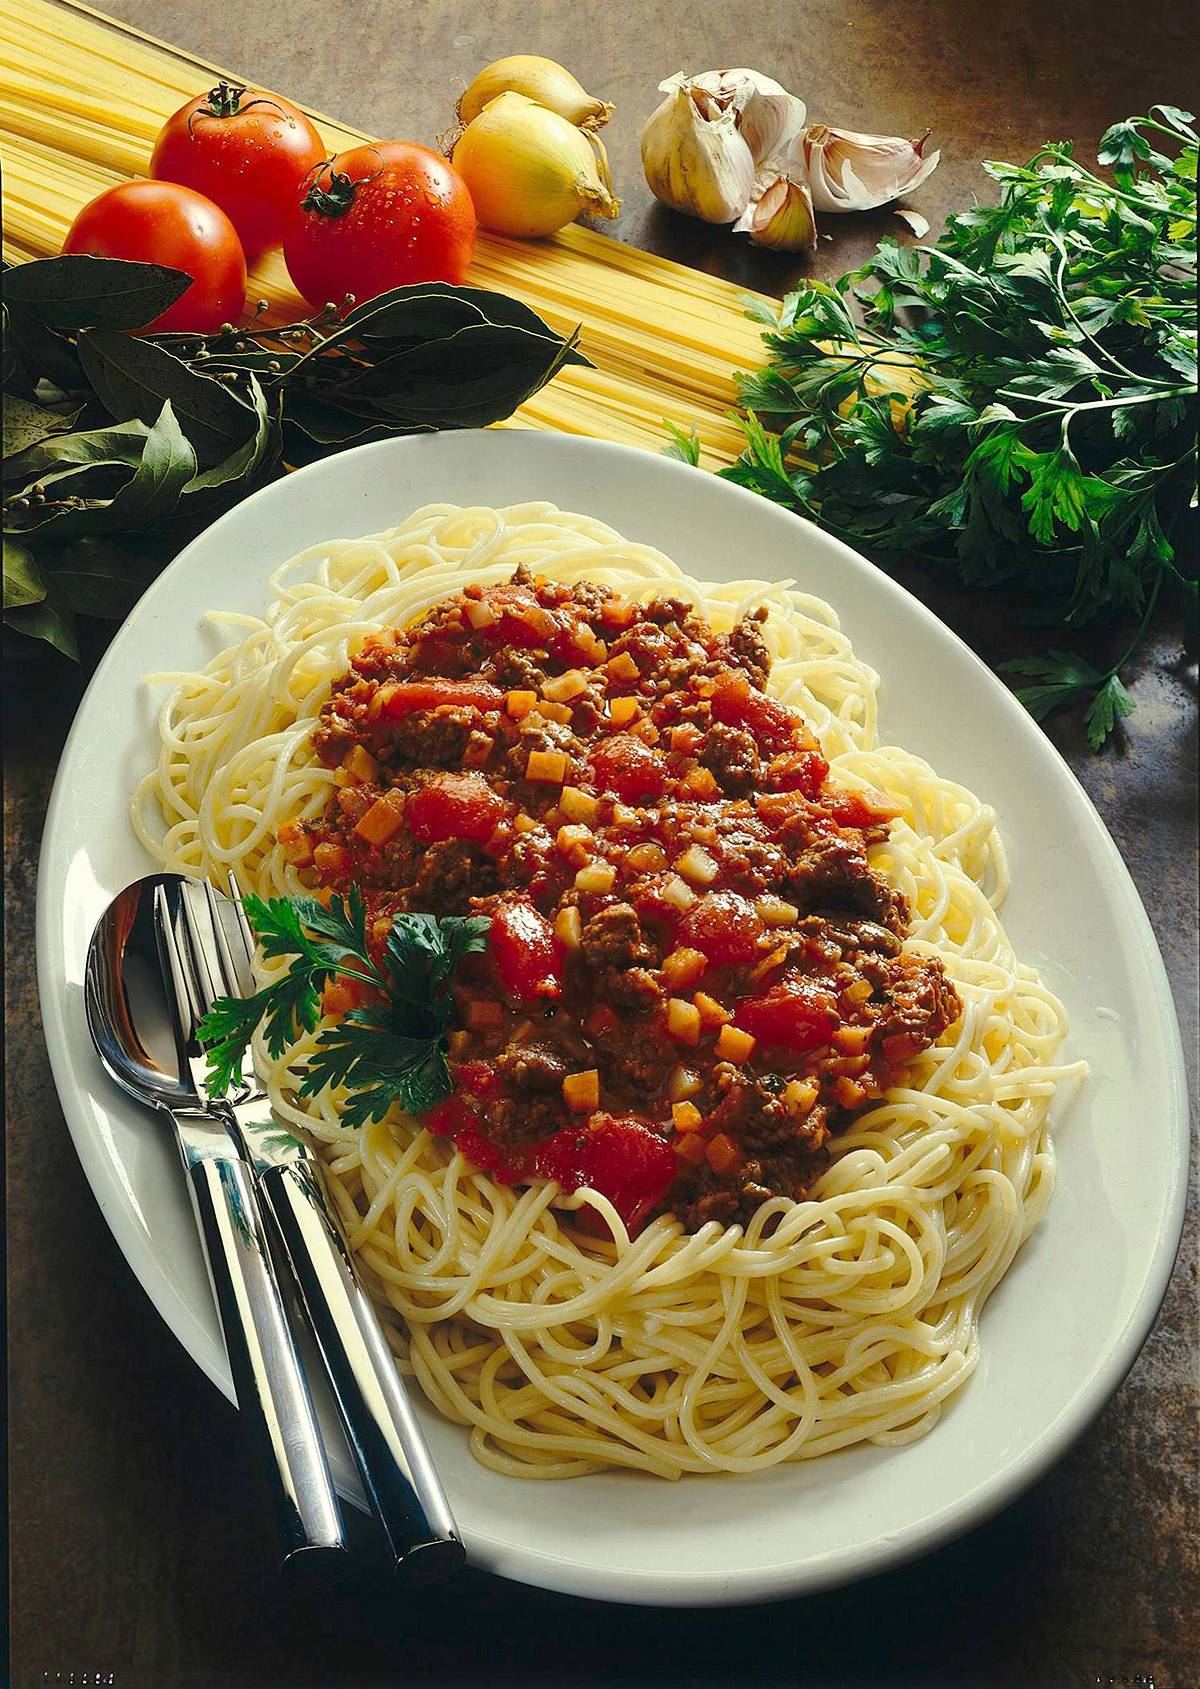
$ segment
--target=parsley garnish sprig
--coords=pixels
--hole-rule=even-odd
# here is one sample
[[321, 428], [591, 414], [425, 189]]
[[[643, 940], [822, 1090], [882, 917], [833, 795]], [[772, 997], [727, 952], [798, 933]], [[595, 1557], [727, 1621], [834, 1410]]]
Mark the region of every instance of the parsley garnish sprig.
[[[1164, 584], [1181, 587], [1194, 616], [1198, 581], [1180, 553], [1180, 533], [1196, 484], [1196, 135], [1192, 114], [1161, 104], [1108, 130], [1097, 155], [1112, 181], [1084, 167], [1068, 142], [1045, 147], [1028, 165], [984, 164], [1000, 191], [1000, 202], [952, 215], [937, 245], [906, 247], [885, 239], [870, 262], [831, 284], [815, 281], [788, 295], [777, 313], [756, 301], [750, 311], [766, 323], [767, 363], [739, 380], [746, 448], [726, 476], [874, 551], [903, 550], [950, 565], [968, 588], [1012, 588], [1027, 595], [1031, 624], [1078, 630], [1095, 621], [1127, 622], [1133, 634], [1115, 662], [1094, 665], [1059, 647], [1003, 666], [1038, 719], [1061, 706], [1085, 706], [1088, 737], [1096, 750], [1132, 706], [1120, 674], [1150, 626]], [[696, 462], [699, 442], [675, 429], [668, 453]], [[1156, 150], [1161, 136], [1174, 145], [1175, 157]]]
[[321, 1031], [301, 1077], [300, 1096], [314, 1096], [332, 1083], [350, 1092], [341, 1113], [351, 1127], [382, 1118], [394, 1103], [414, 1114], [431, 1108], [451, 1092], [446, 1039], [452, 1011], [449, 983], [460, 959], [483, 948], [490, 925], [488, 918], [404, 913], [394, 917], [379, 964], [372, 959], [367, 943], [365, 899], [355, 886], [346, 898], [334, 894], [327, 906], [313, 898], [263, 900], [247, 895], [244, 908], [266, 959], [294, 957], [287, 971], [248, 998], [219, 997], [198, 1028], [209, 1059], [208, 1091], [221, 1097], [241, 1078], [244, 1058], [256, 1028], [264, 1022], [267, 1050], [277, 1058], [303, 1031], [315, 1031], [321, 1019], [321, 993], [335, 975], [365, 983], [381, 994], [383, 1001], [352, 1010]]

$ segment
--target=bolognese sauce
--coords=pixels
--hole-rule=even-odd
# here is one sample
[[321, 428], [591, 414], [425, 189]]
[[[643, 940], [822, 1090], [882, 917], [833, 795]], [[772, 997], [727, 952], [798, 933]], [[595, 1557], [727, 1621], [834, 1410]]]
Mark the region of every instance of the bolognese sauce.
[[[290, 859], [327, 889], [362, 888], [378, 942], [400, 910], [489, 916], [487, 949], [461, 963], [454, 980], [457, 1029], [449, 1035], [453, 1095], [425, 1120], [504, 1183], [550, 1176], [568, 1191], [585, 1184], [605, 1194], [633, 1231], [655, 1212], [673, 1211], [687, 1229], [745, 1219], [771, 1196], [801, 1199], [828, 1161], [828, 1142], [961, 1015], [961, 1003], [939, 960], [903, 951], [909, 913], [903, 895], [869, 864], [868, 848], [885, 840], [895, 813], [880, 794], [839, 788], [800, 714], [767, 694], [770, 660], [759, 613], [718, 634], [684, 601], [667, 595], [638, 604], [590, 582], [569, 586], [519, 570], [503, 585], [466, 587], [407, 627], [370, 638], [324, 706], [314, 743], [321, 762], [338, 770], [338, 790], [317, 822], [287, 824], [278, 836]], [[329, 1013], [354, 1006], [354, 984], [335, 980], [326, 997]]]

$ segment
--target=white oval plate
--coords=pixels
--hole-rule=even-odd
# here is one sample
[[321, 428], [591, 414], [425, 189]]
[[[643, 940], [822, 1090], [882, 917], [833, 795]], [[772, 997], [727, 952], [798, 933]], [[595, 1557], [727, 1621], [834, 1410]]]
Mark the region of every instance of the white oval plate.
[[[38, 965], [46, 1034], [59, 1096], [82, 1163], [113, 1234], [151, 1300], [199, 1366], [233, 1400], [231, 1381], [175, 1152], [161, 1124], [104, 1080], [89, 1044], [81, 998], [86, 949], [94, 923], [112, 893], [150, 869], [127, 824], [128, 793], [156, 754], [155, 697], [140, 683], [147, 671], [198, 667], [222, 642], [200, 619], [208, 608], [263, 612], [268, 572], [303, 546], [384, 529], [429, 500], [502, 505], [544, 497], [656, 545], [701, 577], [790, 577], [835, 605], [858, 652], [881, 672], [883, 738], [909, 747], [995, 805], [1013, 854], [1014, 887], [1005, 917], [1019, 952], [1067, 1002], [1073, 1028], [1067, 1054], [1089, 1060], [1092, 1078], [1058, 1124], [1059, 1186], [1047, 1216], [985, 1309], [982, 1365], [927, 1439], [895, 1451], [865, 1447], [748, 1477], [686, 1478], [672, 1485], [636, 1474], [599, 1475], [562, 1483], [521, 1483], [477, 1466], [461, 1430], [424, 1411], [428, 1435], [475, 1564], [514, 1579], [593, 1598], [656, 1604], [758, 1601], [848, 1581], [929, 1548], [1001, 1507], [1056, 1459], [1120, 1383], [1148, 1332], [1164, 1291], [1180, 1235], [1187, 1168], [1186, 1104], [1179, 1033], [1163, 965], [1134, 885], [1101, 821], [1061, 758], [1000, 682], [922, 605], [861, 557], [809, 524], [728, 482], [638, 450], [545, 433], [497, 431], [414, 437], [350, 450], [270, 485], [216, 522], [166, 569], [121, 628], [87, 692], [65, 749], [48, 814], [39, 879]], [[359, 1484], [335, 1424], [325, 1415], [339, 1490], [361, 1504]]]

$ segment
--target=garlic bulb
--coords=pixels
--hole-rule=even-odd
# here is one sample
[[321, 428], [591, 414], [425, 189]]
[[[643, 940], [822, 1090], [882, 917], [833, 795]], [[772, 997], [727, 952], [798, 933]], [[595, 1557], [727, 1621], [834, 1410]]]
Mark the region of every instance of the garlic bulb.
[[812, 199], [807, 182], [787, 170], [756, 183], [755, 196], [733, 227], [733, 231], [748, 233], [753, 244], [782, 251], [811, 250], [816, 248], [817, 236]]
[[641, 139], [641, 155], [647, 181], [656, 198], [674, 209], [710, 223], [726, 224], [735, 219], [747, 204], [754, 185], [755, 159], [737, 127], [737, 112], [732, 103], [723, 103], [707, 91], [694, 87], [682, 73], [659, 85], [668, 95], [647, 121]]
[[680, 72], [658, 85], [666, 97], [649, 119], [642, 134], [641, 149], [646, 178], [657, 199], [680, 211], [712, 223], [731, 223], [746, 209], [754, 192], [756, 168], [772, 156], [785, 150], [802, 128], [806, 117], [805, 105], [776, 82], [750, 69], [733, 69], [690, 76]]
[[803, 131], [802, 146], [815, 210], [831, 212], [847, 212], [874, 209], [916, 188], [929, 177], [939, 162], [941, 152], [923, 153], [929, 132], [914, 140], [853, 132], [813, 123]]
[[591, 97], [574, 76], [562, 66], [551, 60], [533, 55], [512, 55], [491, 63], [474, 78], [458, 102], [457, 113], [459, 122], [465, 126], [471, 123], [493, 99], [506, 92], [515, 92], [533, 100], [579, 127], [597, 129], [607, 122], [613, 110], [612, 104]]
[[805, 123], [806, 109], [803, 101], [786, 91], [778, 82], [753, 70], [745, 68], [704, 73], [689, 80], [690, 88], [710, 98], [722, 109], [733, 108], [738, 133], [748, 146], [756, 166], [785, 148]]

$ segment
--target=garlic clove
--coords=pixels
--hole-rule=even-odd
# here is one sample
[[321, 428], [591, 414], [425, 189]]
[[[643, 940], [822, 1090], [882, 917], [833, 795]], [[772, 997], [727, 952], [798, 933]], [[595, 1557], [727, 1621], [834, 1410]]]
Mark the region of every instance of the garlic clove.
[[750, 150], [756, 166], [787, 147], [793, 136], [803, 128], [807, 116], [804, 102], [784, 89], [781, 84], [752, 69], [740, 68], [704, 73], [691, 79], [692, 85], [713, 97], [722, 108], [733, 107], [738, 129]]
[[727, 224], [737, 217], [748, 203], [754, 184], [755, 159], [738, 130], [736, 102], [723, 91], [695, 85], [697, 80], [680, 73], [659, 85], [666, 97], [645, 124], [641, 139], [641, 155], [647, 181], [656, 198], [677, 210], [711, 223]]
[[814, 206], [817, 211], [846, 212], [874, 209], [920, 186], [932, 173], [940, 159], [940, 151], [924, 152], [930, 131], [913, 140], [847, 131], [822, 124], [810, 124], [803, 130], [802, 147]]
[[808, 185], [794, 169], [773, 175], [761, 176], [756, 184], [754, 197], [734, 226], [734, 232], [746, 232], [753, 244], [781, 251], [813, 250], [818, 242], [812, 198]]

